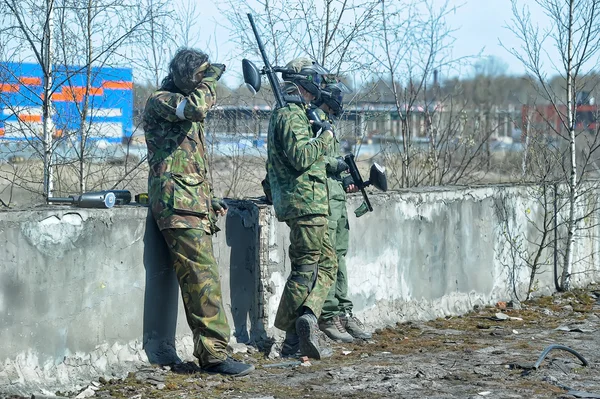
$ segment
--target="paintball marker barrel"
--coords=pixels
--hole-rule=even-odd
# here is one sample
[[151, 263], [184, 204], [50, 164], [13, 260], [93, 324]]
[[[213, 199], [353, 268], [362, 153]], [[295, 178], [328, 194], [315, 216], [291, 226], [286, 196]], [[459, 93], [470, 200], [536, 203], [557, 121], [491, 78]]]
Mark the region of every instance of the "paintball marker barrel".
[[112, 192], [115, 196], [115, 205], [126, 205], [130, 203], [132, 199], [132, 195], [130, 191], [128, 190], [104, 190], [107, 192]]
[[116, 195], [111, 191], [100, 191], [98, 192], [90, 192], [79, 195], [72, 195], [68, 197], [53, 197], [47, 198], [47, 203], [59, 203], [70, 204], [82, 208], [96, 208], [105, 209], [112, 208], [116, 203]]
[[247, 14], [253, 31], [255, 36], [260, 53], [263, 60], [264, 66], [260, 71], [254, 63], [247, 59], [242, 59], [242, 68], [245, 84], [254, 95], [260, 90], [261, 84], [261, 75], [267, 75], [268, 80], [273, 92], [276, 102], [276, 108], [280, 108], [289, 103], [304, 104], [303, 98], [297, 94], [284, 93], [281, 86], [278, 78], [275, 72], [285, 72], [289, 70], [284, 67], [272, 66], [268, 60], [260, 35], [254, 21], [252, 14]]
[[250, 23], [257, 42], [258, 47], [263, 60], [264, 66], [264, 73], [266, 74], [274, 94], [278, 109], [285, 106], [285, 102], [284, 97], [279, 85], [279, 81], [274, 71], [269, 62], [259, 33], [254, 21], [252, 14], [248, 13], [247, 15]]

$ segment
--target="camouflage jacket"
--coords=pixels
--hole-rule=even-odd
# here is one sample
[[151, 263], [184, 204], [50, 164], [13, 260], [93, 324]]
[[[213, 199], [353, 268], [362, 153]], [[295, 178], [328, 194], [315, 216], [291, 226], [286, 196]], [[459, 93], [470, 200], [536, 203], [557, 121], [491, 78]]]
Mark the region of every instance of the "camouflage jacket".
[[149, 202], [154, 216], [161, 230], [169, 228], [187, 228], [202, 229], [209, 234], [215, 232], [216, 215], [211, 206], [212, 189], [208, 180], [208, 166], [206, 160], [206, 151], [204, 131], [204, 119], [216, 100], [215, 90], [216, 82], [207, 82], [202, 84], [188, 96], [160, 89], [151, 95], [146, 104], [143, 116], [143, 124], [148, 152], [149, 173], [148, 186]]
[[[337, 165], [340, 154], [340, 144], [339, 140], [336, 136], [326, 150], [324, 156], [327, 174], [327, 185], [329, 193], [329, 199], [331, 200], [346, 201], [346, 194], [343, 188], [342, 179], [342, 174], [336, 172]], [[316, 108], [315, 112], [322, 121], [330, 120], [328, 116], [322, 109]]]
[[268, 184], [277, 219], [283, 221], [307, 215], [329, 215], [329, 208], [324, 153], [334, 139], [330, 133], [323, 134], [318, 137], [314, 137], [304, 108], [296, 104], [290, 104], [274, 111], [271, 116], [268, 133], [268, 151], [267, 168]]

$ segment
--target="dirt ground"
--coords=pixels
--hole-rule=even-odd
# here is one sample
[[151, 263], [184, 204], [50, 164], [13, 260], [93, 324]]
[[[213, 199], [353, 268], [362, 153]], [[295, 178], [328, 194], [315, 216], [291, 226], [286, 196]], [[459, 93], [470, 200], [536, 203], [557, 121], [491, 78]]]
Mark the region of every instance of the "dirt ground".
[[[343, 345], [334, 343], [335, 354], [332, 358], [298, 365], [296, 359], [273, 359], [268, 356], [269, 348], [261, 351], [254, 347], [237, 344], [233, 356], [255, 364], [257, 370], [247, 377], [234, 378], [202, 373], [193, 364], [184, 364], [174, 368], [154, 366], [140, 370], [123, 380], [99, 380], [91, 385], [96, 397], [141, 399], [150, 398], [370, 398], [576, 398], [600, 398], [600, 285], [586, 289], [542, 298], [521, 304], [476, 309], [461, 317], [449, 317], [428, 322], [404, 323], [376, 331], [372, 340]], [[534, 365], [546, 347], [555, 344], [564, 345], [575, 350], [586, 359], [587, 367], [575, 356], [563, 350], [551, 350], [536, 370]], [[73, 397], [76, 392], [62, 395]]]

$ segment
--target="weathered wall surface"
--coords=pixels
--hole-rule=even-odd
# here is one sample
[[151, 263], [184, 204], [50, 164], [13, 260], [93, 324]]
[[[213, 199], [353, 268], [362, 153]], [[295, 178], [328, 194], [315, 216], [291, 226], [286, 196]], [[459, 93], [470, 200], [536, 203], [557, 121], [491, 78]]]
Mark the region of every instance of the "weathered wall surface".
[[[122, 375], [141, 362], [171, 363], [180, 359], [192, 359], [192, 340], [181, 303], [177, 281], [174, 273], [167, 263], [168, 255], [160, 233], [153, 222], [147, 223], [147, 208], [130, 206], [105, 210], [74, 209], [63, 207], [46, 208], [33, 211], [0, 212], [0, 242], [4, 243], [0, 252], [0, 393], [29, 393], [68, 387], [102, 375]], [[234, 334], [246, 341], [265, 333], [256, 322], [258, 274], [257, 269], [257, 208], [250, 203], [234, 204], [226, 218], [218, 223], [222, 230], [214, 240], [214, 252], [220, 267], [224, 300]]]
[[[108, 210], [89, 210], [58, 207], [0, 213], [0, 278], [0, 393], [27, 393], [68, 388], [99, 376], [122, 375], [134, 365], [148, 361], [162, 363], [191, 358], [192, 342], [181, 303], [174, 273], [168, 265], [164, 245], [154, 223], [147, 223], [147, 208], [130, 206]], [[526, 241], [538, 236], [537, 228], [543, 221], [543, 209], [535, 198], [536, 187], [489, 187], [456, 189], [433, 189], [372, 195], [375, 211], [357, 219], [351, 213], [361, 202], [360, 196], [349, 200], [351, 239], [347, 261], [350, 279], [350, 293], [355, 313], [373, 327], [410, 319], [423, 319], [466, 312], [478, 304], [491, 304], [500, 299], [522, 298], [529, 281], [529, 270], [515, 249], [532, 253], [536, 246]], [[227, 217], [218, 223], [222, 230], [213, 240], [222, 278], [223, 295], [233, 333], [241, 343], [281, 335], [273, 326], [275, 312], [289, 270], [287, 226], [275, 220], [272, 208], [247, 201], [232, 202]], [[599, 233], [596, 212], [584, 217], [575, 255], [574, 285], [582, 285], [599, 278]], [[542, 253], [543, 265], [535, 279], [536, 291], [547, 294], [555, 289], [552, 274], [554, 248], [548, 247]], [[589, 195], [588, 209], [597, 207], [596, 195]]]
[[[427, 319], [464, 313], [477, 305], [492, 304], [501, 299], [524, 299], [530, 276], [530, 269], [521, 257], [528, 255], [533, 260], [537, 246], [540, 242], [538, 229], [542, 226], [544, 209], [539, 200], [540, 188], [536, 186], [488, 186], [475, 188], [432, 188], [402, 192], [379, 193], [370, 197], [375, 211], [356, 219], [352, 211], [362, 203], [362, 197], [354, 196], [349, 200], [350, 242], [347, 263], [349, 278], [349, 294], [354, 304], [354, 312], [372, 328], [405, 320]], [[263, 235], [263, 277], [266, 307], [265, 324], [270, 334], [279, 334], [273, 326], [277, 304], [290, 268], [286, 254], [289, 243], [287, 226], [275, 220], [271, 209], [265, 209], [262, 223], [269, 229]], [[580, 226], [575, 253], [574, 286], [584, 285], [600, 277], [600, 245], [596, 194], [592, 191], [587, 195], [586, 210], [593, 210]], [[539, 261], [540, 267], [534, 278], [533, 286], [538, 294], [554, 292], [553, 268], [554, 260], [553, 233], [551, 233]], [[562, 266], [563, 240], [559, 235], [558, 262]], [[567, 208], [557, 203], [557, 209], [566, 216]], [[554, 212], [551, 199], [547, 211]]]

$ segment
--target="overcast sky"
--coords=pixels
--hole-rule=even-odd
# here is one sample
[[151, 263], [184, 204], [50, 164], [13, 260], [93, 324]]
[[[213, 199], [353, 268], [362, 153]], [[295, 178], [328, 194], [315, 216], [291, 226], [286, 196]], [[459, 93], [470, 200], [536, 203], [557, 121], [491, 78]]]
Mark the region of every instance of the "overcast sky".
[[[450, 28], [454, 30], [452, 34], [455, 38], [452, 54], [454, 58], [482, 56], [493, 56], [503, 61], [508, 66], [507, 73], [512, 74], [523, 74], [525, 70], [521, 63], [501, 46], [499, 40], [508, 48], [519, 47], [521, 43], [511, 31], [505, 27], [511, 22], [513, 14], [511, 0], [448, 0], [449, 9], [456, 6], [458, 10], [449, 14], [447, 21]], [[226, 84], [233, 85], [240, 83], [239, 65], [240, 61], [230, 57], [232, 50], [232, 45], [229, 41], [229, 32], [224, 24], [228, 22], [221, 16], [215, 0], [198, 0], [198, 7], [203, 18], [201, 38], [197, 44], [209, 52], [213, 60], [219, 59], [231, 63], [231, 72], [226, 79]], [[543, 28], [547, 27], [547, 21], [544, 14], [536, 6], [533, 0], [519, 0], [519, 7], [525, 5], [530, 8], [532, 19]], [[466, 75], [472, 73], [472, 68], [468, 65], [461, 68], [459, 74]], [[436, 4], [443, 5], [447, 0], [431, 0]], [[470, 59], [475, 62], [475, 58]]]
[[[517, 48], [521, 47], [521, 41], [506, 27], [511, 24], [513, 13], [511, 0], [450, 0], [448, 4], [457, 4], [457, 11], [448, 15], [448, 25], [456, 30], [453, 34], [456, 39], [453, 52], [454, 57], [466, 57], [481, 54], [485, 56], [495, 56], [508, 65], [508, 74], [522, 74], [526, 72], [520, 61], [500, 45], [500, 39], [506, 48]], [[533, 0], [519, 0], [517, 9], [521, 10], [523, 5], [527, 5], [531, 13], [532, 20], [539, 24], [541, 28], [548, 28], [547, 18]], [[439, 3], [444, 3], [444, 0], [434, 0]]]

